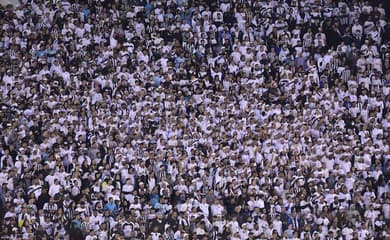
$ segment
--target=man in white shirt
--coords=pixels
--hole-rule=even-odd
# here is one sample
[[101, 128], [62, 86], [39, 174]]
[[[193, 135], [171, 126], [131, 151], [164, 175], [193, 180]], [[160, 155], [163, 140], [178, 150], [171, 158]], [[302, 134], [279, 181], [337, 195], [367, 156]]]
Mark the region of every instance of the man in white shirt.
[[53, 197], [60, 192], [60, 191], [63, 187], [60, 185], [59, 180], [58, 178], [55, 178], [53, 184], [49, 186], [49, 193], [48, 191], [49, 196]]

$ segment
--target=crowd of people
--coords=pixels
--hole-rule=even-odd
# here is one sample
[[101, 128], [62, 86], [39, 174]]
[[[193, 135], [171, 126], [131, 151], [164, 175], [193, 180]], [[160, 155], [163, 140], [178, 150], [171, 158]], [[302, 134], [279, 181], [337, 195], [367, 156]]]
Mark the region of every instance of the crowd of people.
[[261, 239], [358, 240], [390, 238], [390, 154], [389, 150], [390, 104], [390, 28], [384, 1], [332, 0], [163, 0], [107, 1], [103, 0], [69, 1], [20, 0], [20, 5], [0, 7], [0, 138], [0, 239], [82, 239], [89, 240], [134, 239], [169, 240], [202, 239]]

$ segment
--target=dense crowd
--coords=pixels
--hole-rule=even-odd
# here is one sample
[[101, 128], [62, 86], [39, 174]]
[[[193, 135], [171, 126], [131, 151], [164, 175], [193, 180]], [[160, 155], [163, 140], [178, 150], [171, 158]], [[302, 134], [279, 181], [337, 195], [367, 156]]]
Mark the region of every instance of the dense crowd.
[[330, 0], [214, 0], [64, 1], [22, 0], [20, 5], [0, 8], [0, 207], [0, 239], [149, 239], [153, 240], [216, 239], [261, 239], [358, 240], [390, 238], [390, 154], [389, 150], [390, 104], [390, 28], [384, 1]]

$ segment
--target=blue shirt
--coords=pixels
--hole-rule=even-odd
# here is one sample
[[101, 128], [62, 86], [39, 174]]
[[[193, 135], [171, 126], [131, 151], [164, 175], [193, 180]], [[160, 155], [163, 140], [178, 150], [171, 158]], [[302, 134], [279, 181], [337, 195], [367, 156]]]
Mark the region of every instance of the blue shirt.
[[109, 202], [105, 204], [104, 209], [109, 211], [113, 211], [117, 209], [117, 208], [116, 204], [112, 202], [112, 203]]
[[157, 208], [157, 207], [159, 203], [159, 198], [158, 194], [154, 194], [156, 195], [151, 195], [151, 204], [153, 208]]
[[76, 227], [80, 229], [81, 227], [81, 222], [78, 220], [73, 220], [72, 223], [73, 223], [77, 226]]

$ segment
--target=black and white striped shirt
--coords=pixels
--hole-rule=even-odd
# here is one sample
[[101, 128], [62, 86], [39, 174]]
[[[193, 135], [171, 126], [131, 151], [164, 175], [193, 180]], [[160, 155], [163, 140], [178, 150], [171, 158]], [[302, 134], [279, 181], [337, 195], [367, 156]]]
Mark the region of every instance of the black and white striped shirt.
[[348, 68], [345, 69], [341, 72], [341, 76], [340, 76], [343, 81], [345, 82], [349, 81], [351, 74], [351, 70]]
[[307, 38], [303, 38], [303, 47], [307, 47], [308, 48], [312, 46], [313, 45], [313, 41], [311, 36], [310, 39], [308, 36]]
[[111, 67], [116, 68], [119, 66], [119, 62], [117, 58], [113, 57], [112, 56], [109, 60], [109, 63]]
[[50, 217], [48, 218], [53, 219], [54, 214], [55, 215], [58, 208], [57, 204], [53, 203], [46, 203], [43, 208], [44, 212], [45, 212], [45, 216]]
[[331, 63], [331, 70], [334, 72], [336, 72], [338, 67], [340, 66], [340, 59], [338, 58], [332, 58]]

